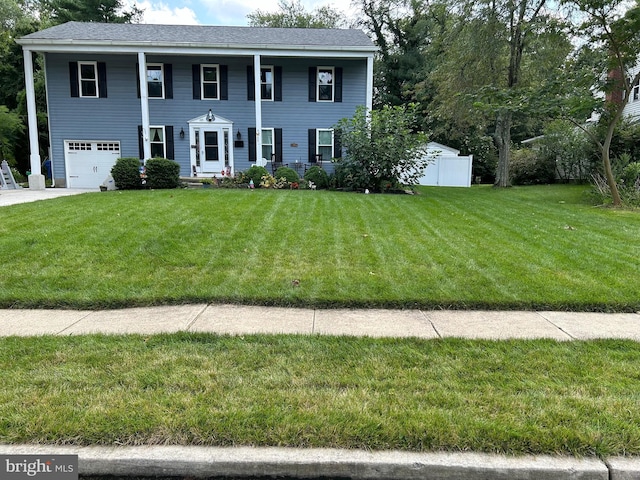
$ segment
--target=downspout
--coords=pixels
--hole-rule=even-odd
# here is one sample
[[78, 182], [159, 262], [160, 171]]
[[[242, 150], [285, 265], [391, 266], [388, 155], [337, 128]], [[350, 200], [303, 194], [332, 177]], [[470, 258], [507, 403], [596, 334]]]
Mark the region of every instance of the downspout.
[[262, 151], [261, 133], [262, 127], [262, 112], [261, 108], [262, 104], [261, 97], [261, 58], [259, 54], [254, 54], [254, 87], [255, 109], [255, 119], [256, 137], [255, 141], [256, 149], [256, 165], [261, 165]]
[[148, 92], [146, 72], [147, 72], [146, 63], [146, 57], [144, 52], [138, 52], [139, 76], [141, 107], [143, 155], [143, 160], [151, 158], [150, 135], [149, 105], [148, 104]]
[[45, 179], [41, 172], [41, 159], [39, 151], [38, 131], [35, 95], [33, 65], [32, 50], [23, 47], [26, 95], [29, 139], [30, 151], [30, 162], [31, 174], [29, 177], [29, 188], [36, 190], [45, 190]]

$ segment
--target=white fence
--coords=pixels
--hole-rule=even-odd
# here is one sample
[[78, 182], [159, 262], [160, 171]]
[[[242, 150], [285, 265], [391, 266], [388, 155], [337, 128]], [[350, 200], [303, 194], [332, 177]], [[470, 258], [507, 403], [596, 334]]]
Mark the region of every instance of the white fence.
[[464, 156], [460, 156], [458, 150], [434, 142], [430, 142], [427, 147], [427, 156], [431, 161], [425, 170], [424, 176], [420, 178], [419, 185], [432, 186], [463, 187], [470, 187], [472, 175], [472, 155]]

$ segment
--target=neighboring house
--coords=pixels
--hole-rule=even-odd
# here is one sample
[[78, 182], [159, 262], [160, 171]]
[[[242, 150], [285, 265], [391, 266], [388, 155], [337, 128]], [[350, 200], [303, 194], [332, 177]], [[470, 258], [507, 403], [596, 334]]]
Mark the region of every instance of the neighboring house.
[[304, 165], [341, 156], [342, 148], [332, 126], [342, 118], [352, 116], [358, 105], [372, 106], [374, 44], [361, 30], [290, 29], [238, 27], [80, 23], [71, 22], [21, 37], [18, 42], [24, 49], [32, 172], [40, 175], [35, 116], [32, 52], [44, 53], [46, 77], [51, 161], [56, 186], [96, 188], [104, 181], [117, 157], [151, 158], [159, 155], [179, 162], [182, 176], [210, 177], [246, 170], [253, 164], [274, 160], [304, 170]]
[[637, 76], [640, 66], [637, 66], [629, 72], [630, 74], [630, 79], [628, 79], [632, 82], [632, 89], [630, 93], [630, 96], [623, 112], [626, 117], [628, 117], [634, 121], [640, 120], [640, 77]]

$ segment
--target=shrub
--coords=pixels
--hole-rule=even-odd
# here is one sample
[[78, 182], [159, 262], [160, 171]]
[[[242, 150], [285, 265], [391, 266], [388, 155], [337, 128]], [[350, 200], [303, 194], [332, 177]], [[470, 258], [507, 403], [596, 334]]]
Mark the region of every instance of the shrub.
[[268, 171], [264, 167], [253, 165], [245, 172], [246, 180], [247, 184], [251, 180], [253, 180], [254, 185], [256, 188], [261, 185], [262, 177], [269, 175]]
[[538, 155], [531, 148], [512, 151], [511, 166], [510, 165], [512, 182], [517, 185], [529, 185], [554, 183], [555, 179], [555, 165], [551, 158]]
[[143, 187], [140, 175], [140, 161], [138, 158], [130, 157], [117, 158], [115, 165], [111, 168], [111, 174], [117, 188], [122, 190], [133, 189], [140, 189]]
[[323, 189], [327, 188], [329, 183], [327, 173], [323, 169], [318, 166], [311, 166], [304, 174], [304, 178], [307, 182], [311, 182], [319, 189]]
[[287, 167], [279, 167], [276, 171], [274, 176], [279, 179], [284, 178], [286, 179], [287, 183], [292, 184], [290, 183], [298, 182], [300, 178], [296, 171], [291, 168]]
[[146, 163], [147, 185], [149, 188], [160, 189], [170, 189], [177, 188], [180, 184], [179, 174], [180, 170], [179, 164], [175, 161], [164, 158], [151, 158]]
[[631, 162], [624, 168], [620, 177], [621, 183], [621, 188], [634, 189], [638, 189], [640, 180], [640, 162]]

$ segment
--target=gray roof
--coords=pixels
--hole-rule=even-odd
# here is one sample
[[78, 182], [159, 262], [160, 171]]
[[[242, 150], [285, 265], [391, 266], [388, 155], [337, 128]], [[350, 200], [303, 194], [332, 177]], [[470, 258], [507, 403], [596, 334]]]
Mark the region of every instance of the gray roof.
[[142, 44], [212, 47], [228, 47], [232, 48], [249, 47], [292, 49], [319, 48], [364, 51], [375, 51], [375, 46], [363, 31], [355, 29], [312, 29], [290, 28], [269, 28], [226, 26], [201, 26], [101, 23], [69, 22], [24, 36], [17, 42], [21, 44], [71, 44], [78, 45], [103, 43], [113, 45], [122, 45]]

